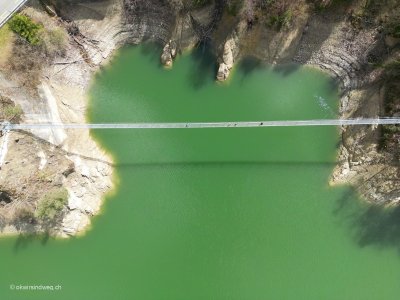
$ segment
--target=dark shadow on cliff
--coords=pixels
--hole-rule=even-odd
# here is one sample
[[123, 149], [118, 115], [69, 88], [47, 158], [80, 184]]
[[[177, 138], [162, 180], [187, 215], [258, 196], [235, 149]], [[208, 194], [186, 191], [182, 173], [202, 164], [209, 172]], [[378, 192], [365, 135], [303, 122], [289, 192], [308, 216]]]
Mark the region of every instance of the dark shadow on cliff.
[[208, 81], [209, 83], [211, 78], [213, 80], [216, 78], [217, 70], [215, 62], [216, 62], [216, 55], [212, 52], [212, 48], [209, 42], [205, 41], [198, 44], [196, 48], [191, 52], [190, 56], [194, 62], [194, 66], [191, 70], [188, 76], [190, 83], [195, 89], [199, 89], [203, 87]]
[[56, 0], [52, 1], [55, 5], [57, 13], [64, 19], [71, 21], [92, 19], [90, 20], [103, 20], [108, 12], [110, 6], [114, 4], [112, 0]]
[[352, 190], [343, 195], [343, 197], [337, 200], [337, 204], [333, 212], [348, 229], [355, 243], [361, 248], [373, 246], [380, 249], [387, 248], [395, 248], [400, 256], [400, 207], [386, 208], [380, 205], [362, 204], [358, 203], [357, 196], [355, 192]]
[[[327, 89], [329, 92], [330, 93], [336, 93], [340, 96], [344, 96], [342, 95], [344, 94], [340, 95], [340, 91], [341, 93], [339, 86], [340, 88], [341, 83], [340, 79], [336, 77], [334, 77], [330, 74], [327, 74], [330, 76], [327, 85]], [[342, 93], [344, 93], [343, 91]]]
[[300, 43], [302, 45], [306, 45], [305, 49], [299, 49], [295, 56], [295, 61], [299, 63], [305, 63], [310, 60], [314, 53], [319, 51], [324, 43], [331, 35], [337, 25], [348, 18], [348, 9], [352, 2], [353, 1], [333, 1], [332, 5], [324, 8], [320, 8], [316, 7], [313, 14], [309, 18], [305, 29], [304, 28]]
[[176, 20], [175, 10], [168, 1], [160, 0], [123, 0], [123, 9], [125, 30], [129, 32], [133, 40], [149, 40], [156, 41], [164, 45], [168, 41], [175, 26], [175, 18]]

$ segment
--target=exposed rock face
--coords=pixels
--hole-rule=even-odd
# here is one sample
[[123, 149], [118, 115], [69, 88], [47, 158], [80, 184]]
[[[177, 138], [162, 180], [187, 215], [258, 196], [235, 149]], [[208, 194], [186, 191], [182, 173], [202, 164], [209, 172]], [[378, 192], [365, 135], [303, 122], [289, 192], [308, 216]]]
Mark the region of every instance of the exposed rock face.
[[[90, 222], [89, 217], [99, 212], [103, 194], [111, 188], [111, 160], [98, 146], [90, 136], [88, 130], [77, 131], [51, 130], [34, 130], [30, 132], [10, 132], [7, 137], [8, 141], [7, 149], [0, 175], [0, 189], [11, 196], [11, 202], [0, 206], [0, 232], [4, 234], [47, 231], [51, 234], [61, 236], [74, 235], [85, 230]], [[87, 91], [93, 73], [118, 46], [121, 40], [117, 33], [121, 27], [121, 13], [122, 3], [108, 2], [110, 16], [106, 13], [100, 18], [92, 20], [78, 18], [75, 22], [78, 33], [68, 37], [67, 56], [56, 56], [51, 63], [43, 63], [42, 74], [35, 90], [30, 90], [14, 81], [14, 77], [8, 76], [7, 67], [0, 66], [0, 90], [2, 95], [10, 98], [21, 107], [24, 113], [22, 122], [51, 122], [82, 123], [86, 122]], [[38, 202], [48, 190], [64, 186], [68, 191], [68, 206], [61, 212], [60, 219], [50, 227], [33, 218]], [[48, 17], [41, 6], [35, 0], [24, 10], [26, 14], [52, 28], [67, 26], [64, 21]], [[73, 10], [66, 3], [62, 14], [72, 20], [83, 12], [78, 9]], [[87, 3], [80, 9], [92, 11], [98, 8]], [[18, 71], [11, 70], [16, 76]]]
[[176, 57], [177, 51], [177, 46], [175, 41], [170, 40], [164, 47], [161, 56], [161, 62], [164, 66], [169, 67], [171, 67], [173, 63], [173, 59]]
[[[396, 55], [396, 48], [400, 44], [398, 40], [385, 36], [381, 18], [386, 18], [399, 8], [395, 1], [389, 1], [390, 4], [366, 8], [358, 2], [335, 5], [315, 14], [308, 9], [304, 9], [297, 19], [293, 20], [291, 26], [275, 32], [259, 24], [253, 25], [244, 32], [236, 41], [236, 47], [232, 45], [231, 35], [227, 38], [221, 56], [221, 60], [217, 76], [218, 80], [227, 80], [231, 66], [231, 57], [235, 61], [246, 55], [254, 56], [268, 63], [285, 63], [294, 61], [303, 64], [308, 64], [319, 67], [333, 76], [340, 85], [341, 96], [339, 118], [360, 118], [386, 116], [383, 110], [383, 102], [385, 91], [384, 68], [378, 68], [373, 64], [378, 60], [382, 62], [393, 60]], [[331, 184], [351, 183], [362, 196], [370, 202], [382, 204], [395, 204], [400, 202], [400, 191], [396, 183], [400, 179], [398, 158], [380, 149], [381, 128], [374, 126], [350, 126], [342, 129], [342, 143], [339, 156], [340, 163], [332, 174]], [[240, 49], [239, 54], [235, 56], [233, 49]], [[328, 1], [323, 1], [323, 6], [329, 5]], [[353, 11], [363, 11], [358, 14]]]
[[[298, 62], [316, 65], [327, 71], [334, 76], [341, 85], [341, 99], [339, 111], [339, 118], [373, 118], [385, 116], [382, 110], [385, 88], [385, 84], [382, 80], [385, 69], [375, 67], [370, 62], [371, 58], [379, 57], [384, 61], [390, 54], [390, 46], [386, 44], [382, 28], [372, 19], [362, 28], [357, 28], [351, 21], [352, 7], [350, 6], [335, 14], [316, 15], [308, 21], [307, 30], [303, 35], [295, 58]], [[398, 167], [395, 163], [388, 163], [392, 159], [388, 153], [383, 152], [378, 148], [381, 137], [381, 128], [376, 126], [350, 126], [342, 128], [342, 143], [339, 150], [339, 163], [332, 175], [330, 184], [352, 184], [363, 198], [375, 204], [397, 204], [400, 200], [400, 191], [397, 183], [399, 178]]]
[[139, 0], [123, 0], [125, 20], [124, 30], [129, 36], [129, 41], [130, 41], [136, 44], [146, 40], [151, 40], [159, 42], [161, 44], [166, 44], [170, 38], [171, 34], [174, 29], [178, 6], [172, 6], [169, 1], [155, 0], [149, 0], [145, 1]]
[[236, 43], [234, 39], [232, 38], [225, 42], [223, 53], [222, 56], [222, 61], [219, 66], [217, 76], [217, 80], [222, 81], [226, 80], [228, 78], [230, 71], [232, 68], [234, 64], [234, 53], [236, 54], [235, 56], [237, 56], [238, 52], [238, 48]]
[[294, 59], [298, 62], [317, 65], [333, 74], [341, 83], [344, 91], [356, 88], [360, 86], [360, 74], [365, 71], [366, 58], [370, 50], [374, 45], [378, 33], [376, 29], [365, 30], [356, 32], [346, 20], [346, 15], [332, 16], [329, 18], [325, 16], [315, 16], [309, 20], [307, 30], [303, 35], [298, 50]]
[[240, 52], [239, 46], [239, 42], [246, 29], [246, 23], [243, 21], [238, 24], [230, 37], [226, 41], [223, 47], [223, 50], [221, 58], [221, 62], [218, 69], [217, 78], [218, 81], [225, 81], [228, 77], [230, 72], [239, 56]]
[[[195, 6], [194, 7], [186, 6], [178, 0], [169, 0], [170, 6], [175, 8], [175, 16], [174, 23], [171, 23], [168, 43], [163, 43], [164, 47], [161, 57], [161, 61], [164, 66], [172, 67], [173, 60], [177, 54], [187, 49], [191, 49], [201, 42], [208, 41], [216, 26], [220, 18], [221, 12], [221, 5], [211, 2], [211, 4], [199, 8]], [[222, 1], [217, 1], [218, 3]]]

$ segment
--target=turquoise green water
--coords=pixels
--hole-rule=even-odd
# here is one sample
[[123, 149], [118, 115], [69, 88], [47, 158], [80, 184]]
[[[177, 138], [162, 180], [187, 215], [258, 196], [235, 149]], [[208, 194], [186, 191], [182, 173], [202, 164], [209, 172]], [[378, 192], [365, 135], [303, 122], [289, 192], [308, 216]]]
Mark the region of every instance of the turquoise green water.
[[[94, 219], [92, 230], [84, 237], [67, 240], [21, 237], [0, 240], [0, 299], [241, 299], [245, 300], [272, 299], [336, 300], [399, 299], [400, 262], [397, 250], [397, 237], [396, 212], [384, 213], [362, 205], [348, 188], [329, 188], [327, 182], [334, 165], [339, 131], [332, 127], [304, 128], [246, 128], [159, 130], [104, 130], [93, 133], [115, 157], [118, 186], [115, 194], [107, 198], [102, 214]], [[315, 70], [291, 67], [272, 69], [247, 62], [234, 71], [228, 84], [214, 83], [215, 69], [205, 50], [179, 58], [172, 70], [163, 70], [158, 63], [159, 52], [149, 45], [123, 50], [106, 69], [97, 76], [91, 91], [92, 101], [88, 118], [94, 122], [161, 122], [261, 120], [327, 118], [335, 117], [338, 95], [329, 78]], [[35, 285], [62, 285], [59, 291], [22, 291], [10, 289], [10, 285]]]

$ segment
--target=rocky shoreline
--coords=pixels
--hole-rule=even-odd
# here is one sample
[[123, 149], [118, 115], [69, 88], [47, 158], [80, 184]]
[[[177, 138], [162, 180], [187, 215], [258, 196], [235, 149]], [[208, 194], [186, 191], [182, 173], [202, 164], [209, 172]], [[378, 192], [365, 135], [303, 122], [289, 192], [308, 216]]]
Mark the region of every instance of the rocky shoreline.
[[[8, 137], [8, 151], [1, 169], [0, 188], [8, 194], [3, 198], [3, 222], [0, 228], [2, 235], [44, 232], [51, 235], [62, 237], [80, 234], [89, 228], [91, 217], [99, 213], [103, 199], [106, 193], [111, 191], [115, 181], [112, 170], [112, 158], [98, 146], [91, 136], [88, 130], [71, 131], [63, 130], [33, 130], [29, 132], [9, 132]], [[1, 77], [0, 88], [2, 95], [13, 100], [17, 105], [21, 106], [24, 114], [22, 118], [22, 122], [50, 122], [85, 123], [88, 103], [88, 90], [95, 72], [108, 61], [118, 46], [118, 39], [113, 37], [119, 29], [121, 13], [109, 13], [101, 21], [85, 20], [75, 22], [79, 28], [79, 35], [69, 37], [65, 56], [58, 56], [43, 69], [36, 93], [22, 87], [8, 76]], [[25, 211], [37, 205], [35, 199], [40, 198], [43, 190], [49, 190], [55, 187], [67, 188], [68, 194], [68, 202], [61, 216], [52, 225], [39, 223], [26, 216], [10, 222], [4, 219], [15, 214], [20, 214], [21, 208]], [[68, 24], [62, 19], [49, 17], [37, 1], [32, 1], [22, 12], [33, 19], [43, 21], [55, 27], [67, 28]], [[118, 5], [114, 7], [117, 12], [122, 10]], [[13, 201], [6, 201], [9, 197]]]
[[[250, 19], [247, 11], [240, 11], [235, 15], [230, 14], [223, 1], [212, 1], [209, 5], [186, 7], [181, 0], [162, 1], [158, 0], [108, 0], [100, 2], [75, 0], [69, 2], [51, 1], [58, 16], [49, 16], [37, 0], [32, 0], [23, 12], [35, 19], [68, 31], [68, 45], [64, 55], [57, 55], [43, 70], [34, 95], [5, 72], [0, 72], [0, 92], [22, 107], [24, 114], [23, 121], [30, 122], [41, 121], [84, 122], [88, 103], [87, 92], [93, 76], [97, 70], [107, 63], [118, 48], [126, 44], [136, 44], [148, 40], [157, 42], [164, 46], [160, 59], [165, 66], [172, 67], [174, 58], [181, 53], [203, 42], [207, 42], [217, 56], [218, 70], [215, 78], [220, 81], [228, 79], [231, 68], [243, 57], [251, 56], [271, 64], [281, 64], [293, 62], [314, 66], [326, 71], [335, 79], [332, 86], [340, 85], [341, 96], [339, 118], [381, 116], [385, 88], [381, 81], [384, 69], [371, 66], [371, 57], [383, 56], [389, 61], [392, 55], [382, 54], [389, 48], [399, 44], [398, 40], [388, 40], [379, 22], [368, 24], [361, 28], [354, 25], [354, 11], [362, 6], [362, 1], [331, 7], [327, 6], [317, 13], [314, 6], [304, 1], [296, 1], [288, 7], [297, 13], [290, 21], [290, 26], [279, 28], [266, 26], [260, 20]], [[91, 216], [99, 213], [104, 194], [112, 189], [112, 160], [94, 141], [87, 130], [77, 131], [12, 132], [7, 135], [8, 151], [0, 174], [0, 189], [8, 192], [7, 197], [0, 197], [0, 212], [13, 213], [18, 207], [27, 204], [34, 206], [41, 190], [62, 186], [68, 190], [68, 204], [61, 218], [49, 228], [26, 220], [14, 222], [0, 222], [1, 234], [10, 234], [46, 231], [52, 235], [66, 237], [84, 232], [89, 226]], [[371, 126], [341, 128], [342, 140], [339, 151], [339, 163], [333, 173], [330, 184], [352, 184], [366, 200], [377, 204], [392, 205], [400, 202], [400, 191], [397, 187], [398, 175], [398, 165], [388, 162], [389, 155], [379, 150], [380, 128]]]
[[[399, 54], [396, 47], [400, 44], [400, 39], [390, 35], [391, 18], [396, 20], [396, 13], [400, 11], [400, 5], [394, 1], [379, 3], [375, 1], [353, 1], [349, 3], [335, 4], [330, 5], [329, 1], [314, 1], [320, 5], [318, 11], [312, 4], [308, 5], [301, 1], [294, 1], [286, 8], [297, 14], [292, 18], [290, 26], [277, 30], [248, 18], [245, 4], [233, 23], [228, 21], [231, 17], [224, 14], [213, 34], [208, 37], [213, 45], [218, 58], [218, 71], [216, 75], [217, 80], [224, 81], [228, 79], [231, 69], [243, 57], [251, 56], [270, 64], [300, 63], [310, 65], [321, 69], [329, 73], [339, 87], [341, 99], [338, 118], [366, 118], [387, 117], [384, 109], [386, 98], [385, 66], [398, 59]], [[364, 199], [373, 204], [386, 205], [395, 205], [400, 201], [399, 174], [399, 160], [389, 152], [382, 149], [382, 127], [372, 126], [341, 127], [342, 142], [339, 148], [338, 164], [333, 173], [330, 181], [330, 185], [351, 184]], [[169, 39], [175, 39], [172, 34]]]

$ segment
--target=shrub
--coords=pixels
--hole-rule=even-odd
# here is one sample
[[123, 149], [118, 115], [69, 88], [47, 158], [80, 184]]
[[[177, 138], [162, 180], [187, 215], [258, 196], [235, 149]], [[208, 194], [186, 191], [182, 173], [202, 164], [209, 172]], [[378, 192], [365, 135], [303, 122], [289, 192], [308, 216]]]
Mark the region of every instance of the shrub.
[[34, 212], [31, 208], [26, 206], [22, 206], [22, 207], [17, 208], [14, 213], [13, 218], [14, 222], [33, 223], [35, 222], [35, 217]]
[[65, 53], [66, 48], [67, 44], [67, 32], [60, 28], [56, 28], [51, 30], [42, 31], [40, 35], [40, 44], [42, 47], [43, 52], [46, 53], [47, 58], [52, 58], [56, 56], [57, 55], [64, 55]]
[[[211, 3], [213, 1], [211, 0], [187, 0], [181, 1], [173, 0], [169, 0], [170, 4], [172, 7], [179, 8], [183, 2], [183, 7], [185, 7], [187, 9], [200, 8]], [[182, 3], [179, 3], [180, 2]]]
[[236, 16], [241, 8], [243, 4], [242, 1], [236, 0], [228, 0], [226, 5], [228, 14], [233, 15], [231, 16]]
[[283, 28], [288, 27], [292, 19], [292, 11], [288, 9], [281, 14], [271, 16], [268, 25], [274, 27], [275, 27], [279, 30]]
[[36, 217], [44, 222], [50, 222], [56, 220], [61, 214], [64, 208], [67, 203], [68, 197], [68, 192], [64, 187], [60, 188], [54, 189], [48, 192], [39, 200], [36, 212]]
[[392, 23], [387, 25], [387, 34], [392, 36], [396, 38], [400, 38], [400, 23]]
[[197, 7], [200, 7], [210, 3], [210, 0], [192, 0], [193, 4]]
[[32, 21], [28, 16], [20, 14], [17, 14], [13, 16], [13, 17], [9, 22], [10, 29], [28, 41], [30, 44], [35, 45], [39, 43], [40, 41], [39, 34], [43, 26]]
[[19, 105], [6, 105], [4, 109], [4, 119], [9, 120], [7, 121], [19, 120], [23, 112], [21, 106]]

